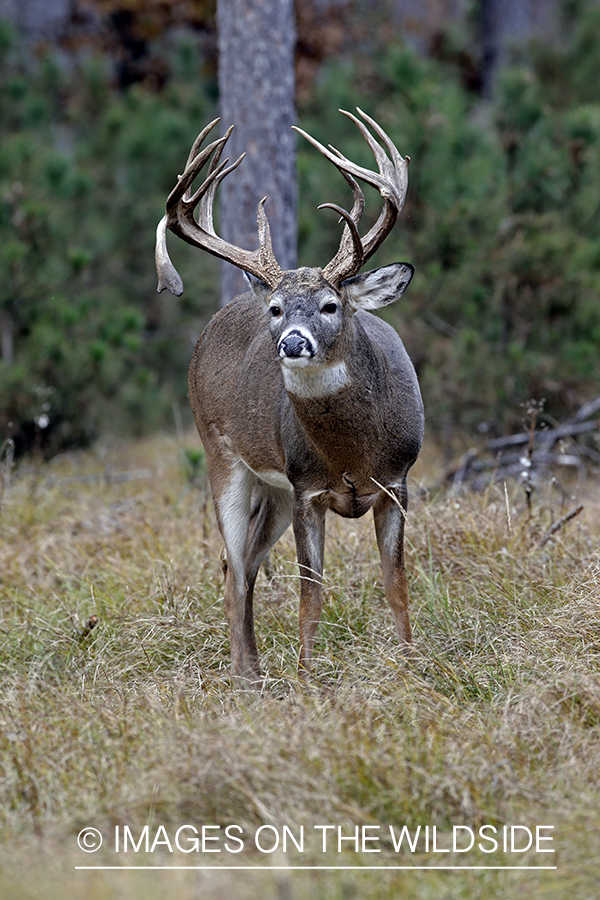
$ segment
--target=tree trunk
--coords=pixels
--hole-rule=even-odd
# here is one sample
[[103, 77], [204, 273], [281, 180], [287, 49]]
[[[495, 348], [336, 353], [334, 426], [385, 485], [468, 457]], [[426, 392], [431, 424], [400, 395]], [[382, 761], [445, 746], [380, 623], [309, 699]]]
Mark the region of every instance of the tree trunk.
[[75, 11], [75, 5], [74, 0], [0, 0], [0, 17], [13, 20], [27, 41], [54, 40], [64, 34]]
[[12, 364], [14, 357], [14, 326], [12, 317], [7, 310], [0, 310], [0, 357], [6, 364]]
[[[235, 127], [226, 149], [227, 155], [232, 161], [245, 151], [246, 156], [240, 167], [224, 180], [220, 188], [220, 234], [228, 241], [247, 250], [257, 247], [256, 210], [261, 197], [268, 196], [265, 208], [270, 224], [275, 255], [283, 270], [296, 267], [296, 186], [294, 124], [294, 63], [295, 33], [293, 0], [217, 0], [220, 108], [223, 130], [233, 123]], [[221, 280], [221, 306], [247, 289], [242, 273], [230, 264], [223, 262]]]
[[532, 36], [532, 15], [531, 0], [480, 0], [480, 23], [482, 58], [482, 76], [484, 96], [492, 96], [497, 73], [506, 62], [510, 45], [524, 42]]

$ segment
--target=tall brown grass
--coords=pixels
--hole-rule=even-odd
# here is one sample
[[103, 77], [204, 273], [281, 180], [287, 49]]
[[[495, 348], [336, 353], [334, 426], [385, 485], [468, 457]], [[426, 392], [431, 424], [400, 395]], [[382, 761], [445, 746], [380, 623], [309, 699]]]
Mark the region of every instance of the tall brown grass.
[[[571, 485], [561, 494], [550, 481], [539, 486], [530, 511], [519, 485], [491, 487], [483, 494], [426, 491], [434, 475], [421, 469], [413, 479], [406, 548], [417, 656], [409, 664], [401, 657], [383, 594], [371, 520], [329, 520], [325, 571], [326, 595], [311, 689], [301, 689], [296, 678], [298, 583], [291, 533], [279, 543], [257, 585], [257, 629], [266, 681], [262, 694], [235, 691], [230, 681], [228, 636], [221, 600], [220, 544], [198, 457], [167, 437], [61, 457], [46, 465], [22, 465], [5, 485], [0, 520], [0, 861], [0, 896], [8, 898], [260, 897], [269, 898], [513, 898], [526, 890], [536, 897], [595, 897], [600, 873], [600, 494], [595, 480]], [[115, 827], [128, 825], [135, 836], [163, 827], [170, 836], [184, 825], [239, 826], [246, 837], [265, 825], [308, 835], [304, 852], [261, 853], [246, 840], [243, 853], [171, 854], [164, 844], [151, 853], [116, 854], [110, 846]], [[555, 854], [395, 853], [388, 828], [437, 826], [440, 845], [448, 846], [453, 824], [477, 829], [485, 825], [551, 825]], [[380, 854], [355, 853], [348, 841], [339, 855], [332, 838], [324, 854], [314, 827], [330, 823], [351, 836], [356, 826], [380, 826]], [[217, 870], [83, 871], [76, 866], [176, 865], [270, 866], [252, 871]], [[553, 865], [556, 869], [396, 871], [391, 866]], [[77, 834], [89, 825], [103, 833], [106, 846], [92, 855], [77, 849]], [[581, 497], [585, 510], [544, 542], [549, 526]], [[384, 871], [309, 868], [322, 866], [384, 866]]]

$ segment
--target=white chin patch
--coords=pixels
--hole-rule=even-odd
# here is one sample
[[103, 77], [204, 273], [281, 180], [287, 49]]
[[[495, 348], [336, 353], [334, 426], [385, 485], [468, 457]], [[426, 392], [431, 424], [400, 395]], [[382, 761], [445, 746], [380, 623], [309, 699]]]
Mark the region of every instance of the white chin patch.
[[313, 358], [306, 354], [306, 356], [296, 357], [280, 356], [281, 365], [286, 369], [298, 369], [305, 368], [311, 365]]
[[283, 366], [282, 371], [285, 387], [288, 393], [302, 399], [315, 399], [325, 397], [334, 394], [349, 384], [349, 376], [346, 364], [344, 361], [327, 366], [311, 366], [309, 360], [298, 359], [292, 361], [297, 364], [293, 367]]

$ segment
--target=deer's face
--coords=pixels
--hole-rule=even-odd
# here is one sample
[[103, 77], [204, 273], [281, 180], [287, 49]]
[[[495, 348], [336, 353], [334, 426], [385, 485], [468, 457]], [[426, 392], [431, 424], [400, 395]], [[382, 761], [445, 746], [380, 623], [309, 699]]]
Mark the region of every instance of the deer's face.
[[317, 399], [336, 393], [349, 384], [350, 377], [346, 358], [352, 342], [352, 317], [356, 310], [374, 310], [393, 302], [403, 293], [415, 272], [411, 264], [395, 263], [346, 279], [336, 289], [324, 276], [321, 269], [304, 268], [286, 272], [274, 290], [253, 275], [247, 275], [253, 291], [265, 304], [268, 311], [270, 331], [282, 369], [284, 384], [288, 394], [305, 399]]
[[262, 296], [267, 305], [270, 331], [280, 363], [284, 369], [297, 369], [328, 366], [337, 362], [341, 352], [341, 340], [348, 317], [348, 305], [343, 294], [326, 281], [319, 269], [303, 268], [286, 273], [276, 289], [263, 291], [253, 282], [253, 289]]

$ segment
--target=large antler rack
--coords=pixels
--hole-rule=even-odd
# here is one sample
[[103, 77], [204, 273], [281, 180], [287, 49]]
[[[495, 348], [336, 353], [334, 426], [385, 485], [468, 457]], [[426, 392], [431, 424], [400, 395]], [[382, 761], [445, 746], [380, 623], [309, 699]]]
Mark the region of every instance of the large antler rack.
[[[392, 229], [405, 200], [408, 183], [408, 167], [409, 157], [402, 158], [391, 140], [378, 123], [358, 108], [358, 113], [372, 128], [387, 150], [387, 154], [362, 122], [352, 114], [344, 110], [339, 110], [356, 124], [372, 151], [378, 166], [378, 173], [356, 165], [331, 145], [327, 148], [301, 129], [294, 126], [295, 130], [314, 146], [339, 169], [352, 188], [354, 198], [353, 209], [349, 212], [332, 203], [322, 204], [319, 208], [333, 208], [346, 223], [337, 253], [323, 270], [324, 276], [335, 285], [356, 274], [362, 266], [378, 249]], [[364, 209], [364, 195], [354, 176], [362, 180], [378, 190], [385, 203], [376, 222], [364, 237], [359, 236], [358, 226]]]
[[[255, 251], [241, 249], [219, 237], [214, 230], [213, 219], [213, 206], [216, 190], [225, 177], [241, 163], [245, 153], [229, 166], [229, 159], [220, 160], [224, 147], [232, 132], [233, 126], [219, 139], [200, 150], [203, 141], [221, 119], [217, 118], [207, 125], [197, 137], [190, 152], [185, 169], [167, 200], [166, 213], [157, 226], [155, 259], [158, 276], [158, 293], [166, 288], [178, 297], [183, 293], [183, 283], [171, 261], [167, 250], [166, 239], [167, 228], [187, 242], [229, 262], [257, 277], [274, 289], [284, 275], [273, 253], [268, 221], [264, 209], [265, 197], [258, 203], [257, 218], [259, 245]], [[207, 177], [197, 190], [192, 194], [192, 183], [209, 161]]]

